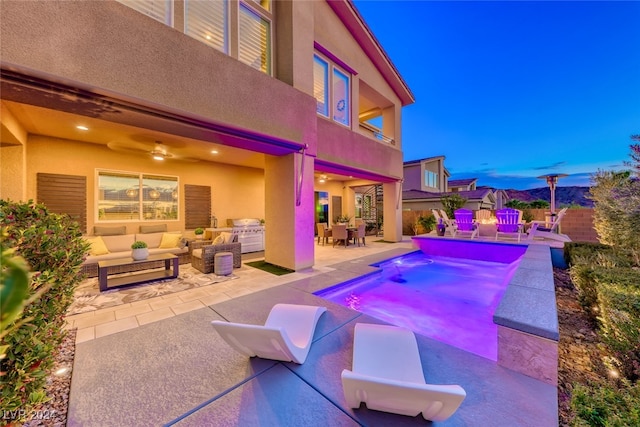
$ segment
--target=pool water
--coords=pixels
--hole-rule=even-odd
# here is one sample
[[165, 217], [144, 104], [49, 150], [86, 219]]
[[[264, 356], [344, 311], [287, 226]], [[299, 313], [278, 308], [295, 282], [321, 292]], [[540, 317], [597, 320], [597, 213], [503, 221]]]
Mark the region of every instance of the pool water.
[[316, 293], [319, 296], [398, 326], [406, 327], [418, 333], [492, 360], [497, 360], [497, 327], [493, 322], [493, 315], [510, 280], [519, 262], [519, 258], [509, 263], [477, 260], [425, 254], [420, 251], [378, 264], [382, 274], [376, 274], [342, 284]]

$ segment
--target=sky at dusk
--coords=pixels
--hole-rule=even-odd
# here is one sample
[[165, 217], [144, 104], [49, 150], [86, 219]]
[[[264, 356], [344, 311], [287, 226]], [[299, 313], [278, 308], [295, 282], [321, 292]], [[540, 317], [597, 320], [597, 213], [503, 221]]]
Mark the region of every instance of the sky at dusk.
[[443, 155], [452, 179], [476, 177], [479, 184], [506, 189], [524, 189], [547, 186], [538, 176], [551, 173], [568, 174], [558, 185], [590, 185], [590, 175], [598, 170], [622, 169], [629, 156], [630, 135], [640, 133], [640, 2], [494, 2], [353, 0], [355, 5], [413, 92], [416, 103], [403, 109], [403, 148], [405, 161]]

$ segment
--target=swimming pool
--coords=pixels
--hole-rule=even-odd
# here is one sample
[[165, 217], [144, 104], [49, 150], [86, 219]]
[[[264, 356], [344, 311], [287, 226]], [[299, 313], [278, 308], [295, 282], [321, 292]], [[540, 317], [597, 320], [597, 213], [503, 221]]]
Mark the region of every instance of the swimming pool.
[[526, 250], [526, 246], [483, 243], [473, 246], [443, 242], [413, 253], [376, 264], [381, 269], [380, 273], [340, 284], [315, 293], [319, 296], [396, 325], [406, 327], [418, 333], [495, 361], [497, 357], [497, 326], [493, 321], [493, 315], [509, 282]]

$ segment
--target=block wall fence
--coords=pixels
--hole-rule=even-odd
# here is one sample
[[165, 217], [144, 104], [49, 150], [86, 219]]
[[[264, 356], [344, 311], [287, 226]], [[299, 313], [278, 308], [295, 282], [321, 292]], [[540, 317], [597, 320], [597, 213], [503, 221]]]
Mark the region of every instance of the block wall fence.
[[[563, 234], [567, 234], [574, 242], [598, 242], [597, 235], [593, 225], [593, 208], [570, 208], [560, 223], [560, 230]], [[412, 225], [418, 217], [422, 215], [427, 216], [432, 215], [431, 211], [415, 210], [410, 211], [403, 211], [403, 234], [408, 235], [414, 235]], [[530, 209], [533, 215], [535, 220], [544, 220], [547, 209]], [[425, 232], [420, 229], [417, 234]]]

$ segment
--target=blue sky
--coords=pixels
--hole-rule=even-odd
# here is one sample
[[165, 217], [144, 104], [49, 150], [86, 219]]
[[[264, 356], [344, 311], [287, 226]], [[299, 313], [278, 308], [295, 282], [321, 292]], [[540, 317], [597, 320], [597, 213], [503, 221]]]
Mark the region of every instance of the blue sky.
[[629, 158], [630, 135], [640, 133], [640, 2], [458, 2], [355, 0], [355, 5], [413, 92], [417, 102], [403, 109], [403, 148], [405, 161], [438, 155], [446, 155], [445, 165], [454, 178], [477, 177], [478, 185], [522, 189], [546, 186], [537, 176], [552, 173], [570, 174], [559, 185], [589, 185], [591, 174], [599, 169], [621, 169]]

